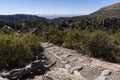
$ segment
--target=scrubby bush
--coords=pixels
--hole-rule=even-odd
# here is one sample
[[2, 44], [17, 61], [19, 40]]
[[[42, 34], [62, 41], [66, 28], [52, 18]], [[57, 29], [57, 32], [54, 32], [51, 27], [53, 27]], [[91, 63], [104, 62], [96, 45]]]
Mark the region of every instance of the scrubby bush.
[[9, 67], [22, 67], [24, 66], [31, 61], [36, 59], [36, 56], [40, 55], [42, 54], [40, 54], [43, 49], [40, 45], [40, 43], [39, 38], [34, 35], [26, 33], [18, 34], [14, 33], [13, 35], [11, 34], [0, 34], [0, 68], [8, 66]]
[[120, 60], [120, 49], [119, 44], [120, 46], [119, 40], [117, 40], [117, 38], [113, 35], [109, 35], [105, 32], [100, 30], [98, 30], [91, 32], [84, 30], [77, 29], [75, 30], [74, 30], [67, 34], [67, 37], [66, 35], [65, 40], [62, 46], [68, 48], [77, 50], [79, 53], [93, 57], [100, 58], [107, 61], [115, 62], [119, 62]]
[[10, 27], [9, 29], [2, 27], [4, 28], [0, 28], [0, 33], [3, 34], [14, 34], [14, 32]]
[[116, 58], [112, 55], [116, 54], [116, 46], [118, 46], [117, 42], [115, 38], [102, 31], [98, 30], [96, 31], [91, 33], [90, 37], [90, 41], [88, 45], [89, 46], [90, 56], [99, 58], [103, 58], [105, 60], [114, 62], [115, 60], [116, 62]]
[[61, 31], [57, 30], [59, 29], [53, 28], [49, 28], [43, 32], [42, 35], [42, 40], [45, 41], [55, 44], [61, 46], [61, 45], [64, 41], [65, 32]]
[[85, 54], [83, 53], [87, 53], [88, 49], [87, 50], [87, 45], [86, 45], [88, 42], [89, 38], [89, 34], [90, 32], [86, 30], [74, 29], [76, 30], [74, 30], [67, 34], [67, 36], [66, 36], [63, 44], [61, 45], [64, 47], [77, 50], [79, 52]]

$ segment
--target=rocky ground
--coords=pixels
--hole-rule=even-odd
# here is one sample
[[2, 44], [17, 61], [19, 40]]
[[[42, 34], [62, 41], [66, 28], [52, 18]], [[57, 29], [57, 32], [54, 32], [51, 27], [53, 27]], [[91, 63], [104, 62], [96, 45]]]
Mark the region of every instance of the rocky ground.
[[[44, 53], [46, 57], [47, 57], [49, 61], [48, 63], [53, 63], [51, 62], [57, 61], [56, 65], [53, 67], [47, 72], [43, 75], [38, 75], [36, 76], [32, 79], [26, 79], [29, 80], [120, 80], [120, 65], [102, 61], [92, 58], [87, 57], [77, 53], [76, 51], [68, 49], [63, 48], [53, 45], [49, 43], [42, 43], [41, 45], [43, 46], [45, 50]], [[0, 78], [0, 80], [8, 80], [6, 79]]]
[[[52, 45], [53, 44], [46, 43], [42, 43], [42, 45], [45, 49], [46, 55], [50, 55], [48, 56], [51, 61], [55, 61], [52, 59], [54, 59], [58, 60], [58, 64], [50, 71], [49, 71], [43, 76], [42, 76], [40, 80], [120, 80], [120, 65], [102, 61], [92, 58], [90, 58], [86, 56], [82, 56], [82, 55], [77, 53], [76, 51], [67, 49]], [[35, 80], [39, 80], [39, 77], [36, 77]], [[44, 79], [45, 78], [47, 79]]]

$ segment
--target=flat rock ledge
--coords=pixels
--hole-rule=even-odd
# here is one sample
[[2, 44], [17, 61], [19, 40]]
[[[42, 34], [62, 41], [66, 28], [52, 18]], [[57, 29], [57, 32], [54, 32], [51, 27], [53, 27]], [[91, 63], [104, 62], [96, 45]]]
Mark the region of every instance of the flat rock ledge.
[[45, 49], [45, 53], [46, 51], [48, 55], [49, 54], [53, 56], [61, 62], [64, 66], [65, 67], [58, 67], [58, 66], [50, 71], [48, 71], [45, 75], [41, 76], [36, 76], [34, 80], [120, 80], [120, 65], [118, 64], [111, 63], [98, 60], [99, 59], [91, 58], [87, 57], [77, 53], [76, 51], [60, 47], [54, 45], [50, 43], [43, 43], [41, 44]]
[[35, 80], [85, 80], [81, 75], [81, 74], [76, 71], [75, 73], [74, 71], [74, 75], [69, 73], [67, 69], [63, 68], [54, 68], [53, 70], [48, 72], [43, 76], [37, 76], [36, 75]]

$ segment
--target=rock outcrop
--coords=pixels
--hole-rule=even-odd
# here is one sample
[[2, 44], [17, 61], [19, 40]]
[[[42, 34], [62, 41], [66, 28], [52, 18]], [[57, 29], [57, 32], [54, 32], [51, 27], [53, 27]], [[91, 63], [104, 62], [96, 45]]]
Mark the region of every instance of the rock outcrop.
[[[47, 76], [51, 79], [45, 79], [48, 80], [120, 80], [120, 65], [102, 61], [92, 58], [87, 57], [77, 53], [76, 51], [67, 49], [52, 45], [53, 44], [46, 43], [42, 43], [42, 45], [48, 53], [49, 54], [53, 55], [56, 58], [65, 66], [61, 68], [63, 69], [60, 68], [62, 67], [57, 67], [57, 70], [54, 70], [54, 69], [49, 72], [44, 75]], [[66, 71], [64, 72], [66, 76], [62, 76], [60, 79], [59, 77], [64, 73], [60, 71]], [[72, 78], [70, 77], [66, 79], [64, 79], [67, 75], [71, 75], [72, 77]], [[77, 79], [74, 78], [74, 76], [78, 76], [76, 77]], [[38, 76], [37, 78], [39, 78]], [[44, 76], [43, 78], [45, 78]], [[37, 80], [36, 78], [35, 80]]]
[[73, 75], [69, 73], [67, 69], [63, 68], [54, 68], [53, 70], [48, 72], [43, 76], [36, 76], [34, 80], [84, 80], [86, 79], [82, 78], [80, 73], [74, 72], [76, 74]]
[[46, 71], [52, 66], [56, 63], [56, 61], [53, 63], [48, 65], [44, 65], [44, 61], [43, 63], [41, 60], [37, 60], [32, 62], [31, 63], [23, 68], [15, 69], [12, 70], [7, 72], [0, 73], [0, 76], [4, 77], [2, 78], [7, 78], [11, 80], [14, 79], [19, 79], [24, 76], [27, 75], [39, 72], [43, 73], [42, 72], [44, 73]]

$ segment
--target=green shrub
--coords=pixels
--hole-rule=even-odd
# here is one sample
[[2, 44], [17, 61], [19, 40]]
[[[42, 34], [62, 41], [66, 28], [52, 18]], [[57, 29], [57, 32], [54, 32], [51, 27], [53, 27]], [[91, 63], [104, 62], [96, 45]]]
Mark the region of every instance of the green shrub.
[[88, 52], [87, 45], [85, 44], [87, 44], [89, 40], [89, 36], [90, 32], [86, 30], [74, 29], [76, 30], [74, 30], [67, 34], [67, 37], [66, 35], [65, 40], [63, 44], [62, 45], [62, 46], [67, 48], [74, 49], [83, 54], [84, 54]]
[[35, 35], [29, 34], [19, 34], [17, 35], [13, 34], [15, 35], [7, 34], [0, 34], [0, 68], [7, 66], [12, 67], [20, 67], [24, 66], [28, 63], [33, 60], [35, 60], [37, 55], [40, 55], [40, 52], [44, 49], [40, 46], [40, 42], [39, 40]]
[[42, 40], [45, 41], [55, 44], [60, 46], [64, 41], [65, 32], [61, 31], [57, 30], [59, 29], [54, 28], [50, 28], [44, 32], [42, 36]]
[[90, 35], [90, 41], [88, 47], [89, 45], [90, 56], [96, 57], [99, 58], [104, 58], [102, 59], [114, 62], [116, 60], [114, 56], [113, 55], [117, 53], [115, 53], [116, 51], [116, 46], [119, 44], [116, 43], [116, 39], [113, 37], [102, 31], [99, 30], [94, 32]]
[[115, 62], [119, 62], [120, 60], [120, 49], [119, 44], [120, 46], [119, 40], [115, 37], [113, 36], [115, 35], [109, 35], [103, 31], [99, 30], [93, 31], [95, 32], [91, 32], [84, 30], [77, 29], [75, 30], [74, 30], [67, 34], [67, 37], [66, 35], [65, 40], [63, 44], [61, 45], [64, 47], [77, 50], [79, 53], [93, 57], [100, 58], [107, 61]]

